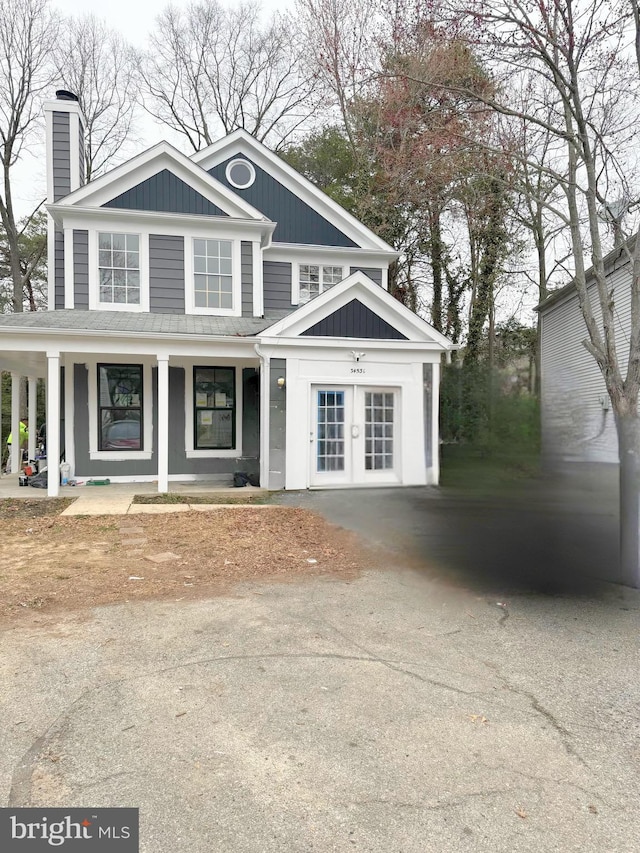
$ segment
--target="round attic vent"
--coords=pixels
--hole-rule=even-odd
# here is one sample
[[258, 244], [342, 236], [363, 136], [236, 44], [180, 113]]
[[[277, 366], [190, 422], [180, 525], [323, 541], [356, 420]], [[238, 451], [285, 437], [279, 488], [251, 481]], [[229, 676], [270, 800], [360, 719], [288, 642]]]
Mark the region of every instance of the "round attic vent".
[[238, 189], [245, 189], [251, 186], [255, 180], [255, 170], [252, 164], [246, 160], [242, 159], [235, 159], [228, 163], [225, 173], [227, 180], [232, 186]]

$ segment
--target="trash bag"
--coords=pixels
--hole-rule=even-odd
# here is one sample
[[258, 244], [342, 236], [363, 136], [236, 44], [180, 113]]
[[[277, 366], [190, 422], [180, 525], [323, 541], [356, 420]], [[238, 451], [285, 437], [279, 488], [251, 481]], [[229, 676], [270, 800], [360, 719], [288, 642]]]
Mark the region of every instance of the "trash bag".
[[233, 483], [234, 487], [246, 487], [249, 482], [249, 477], [246, 473], [242, 472], [236, 472], [233, 476]]
[[28, 478], [28, 485], [35, 488], [48, 488], [48, 475], [47, 471], [43, 471]]
[[249, 484], [254, 487], [259, 487], [260, 485], [260, 479], [258, 474], [250, 474], [248, 480], [249, 478]]

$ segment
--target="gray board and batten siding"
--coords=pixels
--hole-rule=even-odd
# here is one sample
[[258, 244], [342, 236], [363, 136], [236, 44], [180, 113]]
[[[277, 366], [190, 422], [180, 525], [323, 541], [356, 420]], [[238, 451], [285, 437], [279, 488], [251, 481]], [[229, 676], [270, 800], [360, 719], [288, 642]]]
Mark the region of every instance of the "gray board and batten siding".
[[[596, 362], [583, 345], [588, 336], [575, 289], [563, 299], [541, 309], [541, 404], [542, 448], [545, 459], [550, 462], [618, 463], [618, 447], [613, 411], [602, 406], [602, 400], [608, 400], [605, 384]], [[626, 265], [609, 273], [607, 283], [615, 301], [615, 334], [622, 373], [626, 373], [630, 324], [630, 268]], [[602, 323], [595, 283], [589, 286], [591, 302], [597, 324]]]
[[74, 308], [85, 310], [89, 308], [88, 267], [88, 231], [84, 230], [73, 230], [74, 277]]
[[357, 299], [353, 299], [347, 304], [318, 322], [301, 333], [305, 336], [318, 336], [369, 339], [394, 340], [407, 340], [406, 336], [401, 333]]
[[150, 234], [149, 239], [149, 304], [151, 313], [185, 314], [185, 303], [184, 238], [180, 236]]
[[144, 211], [227, 217], [225, 212], [167, 169], [164, 169], [121, 194], [103, 205], [103, 207]]
[[[231, 458], [187, 459], [185, 449], [185, 372], [183, 368], [169, 367], [169, 474], [198, 474], [210, 476], [230, 485], [233, 473], [238, 470], [256, 474], [259, 470], [258, 450], [259, 394], [255, 369], [247, 368], [242, 371], [242, 388], [237, 391], [243, 395], [243, 414], [242, 418], [243, 444], [250, 456]], [[148, 460], [89, 460], [88, 369], [84, 364], [76, 364], [74, 368], [75, 454], [75, 472], [77, 477], [100, 476], [157, 476], [157, 369], [152, 367], [152, 458]]]
[[[263, 485], [272, 490], [283, 489], [285, 485], [286, 467], [286, 359], [275, 358], [270, 360], [269, 383], [269, 397], [270, 401], [269, 416], [269, 462], [268, 483]], [[279, 378], [284, 378], [285, 386], [281, 387], [277, 384]]]
[[[356, 243], [343, 233], [335, 226], [247, 157], [235, 155], [209, 170], [210, 174], [277, 224], [273, 236], [273, 242], [300, 244], [323, 245], [346, 247], [357, 247]], [[239, 189], [231, 185], [227, 180], [225, 172], [229, 162], [236, 159], [244, 159], [252, 163], [256, 175], [254, 183], [245, 189]]]

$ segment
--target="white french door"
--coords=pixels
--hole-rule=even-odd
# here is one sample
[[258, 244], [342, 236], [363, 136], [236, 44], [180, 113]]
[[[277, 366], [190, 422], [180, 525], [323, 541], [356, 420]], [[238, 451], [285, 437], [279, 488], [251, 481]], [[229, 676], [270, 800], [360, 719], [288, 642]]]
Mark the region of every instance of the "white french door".
[[352, 386], [313, 385], [311, 391], [310, 485], [356, 485], [399, 482], [400, 438], [398, 424], [399, 389]]

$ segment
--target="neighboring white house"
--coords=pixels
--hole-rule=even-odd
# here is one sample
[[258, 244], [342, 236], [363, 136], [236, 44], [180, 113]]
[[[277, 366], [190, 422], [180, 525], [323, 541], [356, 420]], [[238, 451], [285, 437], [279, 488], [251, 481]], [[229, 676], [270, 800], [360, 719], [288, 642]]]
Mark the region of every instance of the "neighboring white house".
[[[159, 492], [167, 491], [169, 480], [216, 479], [227, 482], [237, 470], [259, 475], [261, 484], [270, 489], [438, 483], [438, 389], [441, 354], [451, 348], [450, 341], [388, 294], [388, 270], [397, 252], [245, 131], [238, 130], [189, 158], [164, 141], [86, 185], [83, 176], [83, 117], [74, 95], [62, 91], [46, 106], [49, 238], [49, 311], [0, 316], [0, 369], [12, 371], [15, 390], [22, 376], [47, 379], [48, 456], [54, 470], [63, 457], [77, 477], [108, 477], [114, 481], [157, 481]], [[17, 435], [19, 402], [13, 394], [12, 427]], [[58, 477], [49, 477], [49, 495], [58, 494]]]
[[[541, 318], [541, 413], [543, 453], [547, 461], [618, 464], [618, 447], [615, 423], [603, 377], [594, 359], [583, 344], [588, 337], [574, 284], [570, 284], [554, 293], [538, 307]], [[617, 247], [605, 257], [605, 267], [608, 284], [615, 303], [616, 341], [621, 368], [626, 371], [630, 326], [631, 268], [626, 251]], [[587, 279], [592, 306], [597, 320], [601, 318], [593, 272], [588, 270]]]

